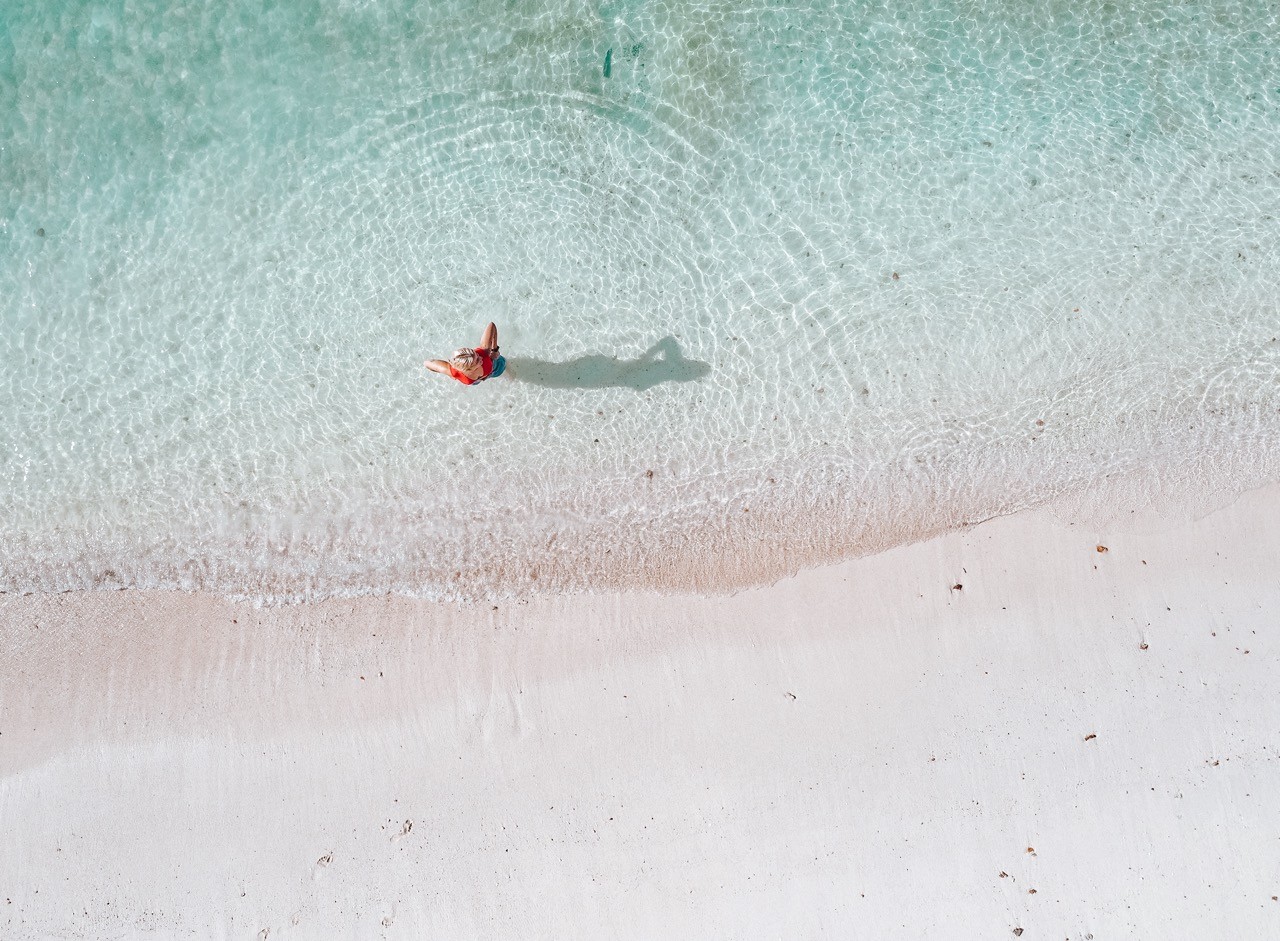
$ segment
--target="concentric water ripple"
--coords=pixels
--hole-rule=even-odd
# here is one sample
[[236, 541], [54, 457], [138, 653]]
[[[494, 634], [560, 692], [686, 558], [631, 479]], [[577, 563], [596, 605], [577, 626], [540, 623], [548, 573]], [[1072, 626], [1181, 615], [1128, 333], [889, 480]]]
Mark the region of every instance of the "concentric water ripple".
[[[484, 12], [463, 4], [275, 5], [271, 12], [52, 2], [5, 13], [0, 36], [0, 247], [0, 591], [129, 586], [200, 588], [266, 599], [393, 591], [441, 597], [492, 597], [533, 590], [731, 587], [1057, 499], [1124, 510], [1151, 498], [1203, 507], [1280, 475], [1280, 161], [1280, 20], [1269, 5], [1232, 0], [1178, 5], [766, 3], [521, 4]], [[474, 340], [488, 319], [498, 320], [508, 375], [470, 390], [425, 373], [420, 362]]]

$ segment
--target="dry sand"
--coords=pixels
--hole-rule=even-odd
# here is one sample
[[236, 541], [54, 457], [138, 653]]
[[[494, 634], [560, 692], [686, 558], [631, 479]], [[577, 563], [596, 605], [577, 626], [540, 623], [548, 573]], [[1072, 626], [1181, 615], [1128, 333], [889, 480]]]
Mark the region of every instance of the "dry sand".
[[1044, 514], [1025, 514], [725, 598], [633, 596], [536, 600], [491, 611], [388, 598], [262, 610], [201, 596], [124, 592], [0, 598], [0, 937], [465, 938], [897, 938], [1152, 939], [1280, 937], [1280, 488], [1270, 487], [1196, 522], [1136, 518], [1102, 528], [1066, 525]]

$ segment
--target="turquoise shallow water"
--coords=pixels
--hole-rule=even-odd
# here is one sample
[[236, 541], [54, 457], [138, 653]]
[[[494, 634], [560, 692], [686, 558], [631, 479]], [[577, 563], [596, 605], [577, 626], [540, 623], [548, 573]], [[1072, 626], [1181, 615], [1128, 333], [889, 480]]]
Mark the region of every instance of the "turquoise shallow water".
[[[1116, 510], [1160, 493], [1212, 502], [1280, 475], [1280, 13], [1264, 2], [1143, 3], [925, 3], [305, 4], [23, 3], [0, 10], [0, 591], [132, 586], [200, 588], [266, 599], [397, 591], [443, 598], [624, 586], [703, 588], [771, 579], [798, 566], [882, 548], [1002, 513], [1115, 486]], [[498, 320], [508, 375], [469, 389], [424, 372], [421, 361], [477, 339], [488, 319]]]

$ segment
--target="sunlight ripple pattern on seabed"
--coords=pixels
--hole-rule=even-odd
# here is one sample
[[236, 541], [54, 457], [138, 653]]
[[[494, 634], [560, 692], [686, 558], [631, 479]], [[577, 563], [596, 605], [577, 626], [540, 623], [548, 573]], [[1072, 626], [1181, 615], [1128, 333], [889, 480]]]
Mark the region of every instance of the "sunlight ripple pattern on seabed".
[[[962, 8], [923, 3], [518, 3], [490, 12], [465, 3], [278, 5], [266, 10], [49, 2], [10, 12], [0, 66], [0, 424], [0, 591], [132, 586], [201, 588], [266, 600], [399, 591], [436, 597], [498, 597], [532, 589], [709, 588], [762, 581], [806, 565], [879, 549], [1052, 500], [1124, 510], [1153, 499], [1205, 508], [1280, 475], [1280, 12], [1261, 2], [1023, 4], [988, 1]], [[424, 372], [421, 361], [473, 341], [490, 318], [499, 321], [508, 374], [469, 389]]]

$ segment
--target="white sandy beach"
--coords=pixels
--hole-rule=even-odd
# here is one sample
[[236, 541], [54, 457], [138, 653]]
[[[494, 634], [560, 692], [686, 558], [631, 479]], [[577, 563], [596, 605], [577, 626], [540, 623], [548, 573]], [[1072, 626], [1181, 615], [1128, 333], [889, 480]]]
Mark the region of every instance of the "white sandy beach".
[[639, 596], [562, 598], [470, 611], [395, 598], [264, 609], [199, 596], [122, 592], [0, 598], [0, 938], [894, 938], [1155, 939], [1280, 937], [1280, 487], [1268, 487], [1196, 522], [1144, 516], [1096, 529], [1028, 513], [724, 598]]

